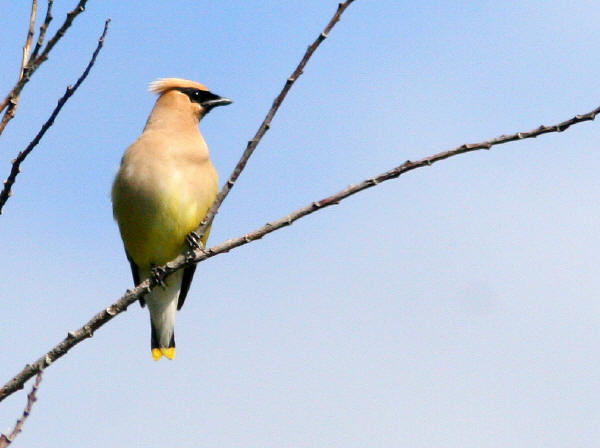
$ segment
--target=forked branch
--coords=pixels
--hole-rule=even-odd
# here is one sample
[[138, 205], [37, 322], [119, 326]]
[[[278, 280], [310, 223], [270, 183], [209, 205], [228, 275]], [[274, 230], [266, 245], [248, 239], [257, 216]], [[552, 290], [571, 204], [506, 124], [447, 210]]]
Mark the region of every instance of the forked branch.
[[[600, 111], [600, 106], [592, 111], [550, 126], [541, 126], [531, 131], [502, 136], [478, 143], [466, 144], [414, 161], [408, 161], [390, 170], [346, 188], [320, 200], [311, 203], [281, 218], [238, 238], [232, 239], [208, 249], [198, 248], [187, 254], [180, 256], [158, 269], [156, 276], [144, 281], [117, 301], [97, 314], [80, 328], [67, 334], [63, 340], [36, 361], [26, 367], [0, 389], [0, 401], [16, 391], [23, 388], [25, 382], [40, 370], [45, 368], [64, 355], [73, 347], [88, 338], [92, 337], [94, 332], [148, 293], [153, 288], [161, 284], [170, 275], [183, 268], [249, 243], [290, 224], [299, 219], [326, 207], [337, 204], [348, 197], [386, 181], [397, 178], [407, 172], [468, 152], [484, 149], [489, 149], [494, 146], [535, 137], [548, 133], [561, 132], [578, 123], [593, 120]], [[242, 170], [250, 156], [267, 130], [273, 117], [295, 79], [294, 75], [299, 76], [304, 66], [316, 48], [339, 19], [340, 14], [353, 0], [341, 4], [325, 32], [320, 35], [306, 53], [294, 74], [287, 81], [282, 91], [276, 99], [254, 139], [249, 142], [243, 155], [234, 172], [219, 196], [220, 201], [213, 208], [199, 231], [203, 232], [214, 217], [215, 213]]]
[[[71, 348], [85, 339], [91, 337], [94, 331], [102, 326], [118, 314], [126, 310], [129, 305], [146, 294], [154, 286], [146, 281], [132, 291], [128, 293], [119, 301], [97, 314], [81, 328], [73, 332], [69, 332], [66, 338], [33, 364], [27, 366], [0, 390], [0, 401], [16, 391], [22, 389], [25, 382], [39, 370], [44, 368], [57, 359], [65, 355]], [[295, 70], [287, 80], [282, 90], [275, 100], [267, 115], [253, 139], [249, 142], [242, 156], [201, 226], [199, 232], [203, 234], [212, 221], [218, 209], [244, 168], [246, 163], [263, 136], [269, 128], [272, 119], [295, 81], [301, 74], [309, 59], [327, 35], [339, 20], [342, 13], [354, 0], [348, 0], [339, 4], [334, 15], [325, 28], [308, 48]], [[20, 161], [13, 164], [13, 170], [3, 190], [0, 194], [0, 212], [10, 193], [10, 188], [18, 172]]]
[[[24, 87], [30, 79], [31, 76], [48, 57], [49, 53], [59, 40], [63, 37], [75, 18], [84, 11], [87, 0], [80, 0], [77, 6], [67, 14], [65, 21], [55, 34], [48, 42], [39, 56], [38, 53], [41, 48], [36, 47], [24, 66], [18, 81], [5, 98], [0, 104], [0, 112], [5, 111], [0, 122], [0, 135], [2, 134], [7, 124], [15, 115], [21, 92]], [[38, 43], [40, 47], [48, 25], [52, 17], [51, 13], [52, 1], [48, 1], [48, 8], [45, 21], [40, 30], [40, 36]], [[34, 0], [36, 9], [38, 3]], [[32, 25], [30, 20], [30, 30]]]
[[5, 448], [9, 446], [19, 434], [22, 430], [24, 424], [26, 420], [32, 411], [33, 405], [37, 399], [36, 394], [41, 382], [43, 370], [40, 370], [37, 374], [37, 376], [33, 386], [30, 392], [27, 396], [27, 402], [25, 408], [21, 417], [17, 421], [14, 428], [8, 435], [0, 434], [0, 448]]
[[273, 102], [272, 105], [265, 118], [259, 127], [255, 135], [247, 144], [246, 148], [228, 180], [219, 193], [215, 201], [197, 230], [198, 241], [200, 241], [206, 231], [211, 225], [221, 205], [245, 167], [247, 162], [265, 134], [270, 128], [271, 122], [295, 81], [301, 76], [306, 65], [313, 54], [320, 45], [326, 38], [335, 25], [339, 21], [342, 14], [355, 0], [348, 0], [338, 4], [337, 10], [324, 29], [315, 40], [308, 48], [297, 66], [290, 77], [288, 77], [282, 89]]
[[0, 389], [0, 401], [21, 388], [27, 380], [36, 374], [40, 368], [45, 368], [57, 359], [63, 356], [74, 346], [93, 335], [93, 332], [105, 324], [114, 317], [124, 311], [132, 304], [142, 298], [153, 288], [160, 284], [173, 273], [190, 265], [229, 251], [237, 247], [245, 245], [279, 229], [290, 225], [295, 221], [326, 207], [338, 204], [343, 200], [363, 190], [374, 187], [386, 181], [397, 178], [407, 172], [465, 153], [484, 149], [488, 150], [494, 146], [536, 137], [548, 133], [561, 132], [578, 123], [594, 120], [600, 111], [600, 106], [592, 111], [550, 126], [541, 126], [531, 131], [505, 135], [479, 143], [466, 144], [414, 161], [408, 161], [390, 170], [351, 186], [318, 201], [313, 202], [281, 218], [238, 238], [231, 239], [205, 250], [199, 248], [186, 256], [181, 255], [158, 270], [161, 274], [154, 278], [146, 280], [123, 296], [119, 300], [97, 314], [83, 326], [74, 332], [69, 332], [66, 338], [43, 356], [24, 369]]
[[20, 152], [12, 162], [12, 167], [8, 177], [4, 182], [3, 188], [0, 192], [0, 214], [5, 203], [11, 195], [11, 189], [20, 171], [21, 164], [36, 146], [40, 141], [46, 132], [51, 126], [64, 105], [75, 92], [87, 77], [96, 60], [97, 57], [104, 43], [104, 39], [111, 19], [107, 19], [104, 26], [104, 29], [92, 57], [84, 71], [77, 81], [73, 86], [68, 86], [64, 95], [59, 100], [55, 108], [48, 119], [35, 137], [24, 150]]
[[43, 23], [40, 27], [38, 39], [34, 50], [31, 55], [30, 60], [36, 60], [40, 50], [44, 43], [47, 30], [50, 23], [53, 18], [52, 11], [53, 4], [53, 0], [48, 0], [46, 15]]

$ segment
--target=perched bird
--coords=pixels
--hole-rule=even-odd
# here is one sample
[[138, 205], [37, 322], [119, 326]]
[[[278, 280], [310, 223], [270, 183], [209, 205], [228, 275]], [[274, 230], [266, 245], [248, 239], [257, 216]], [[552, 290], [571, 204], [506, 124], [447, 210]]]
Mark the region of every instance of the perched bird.
[[[203, 84], [177, 78], [164, 78], [151, 83], [148, 90], [159, 95], [141, 136], [126, 150], [112, 188], [113, 213], [118, 225], [136, 285], [152, 275], [153, 268], [164, 264], [186, 250], [186, 236], [198, 227], [216, 198], [218, 191], [218, 175], [210, 159], [208, 148], [198, 128], [199, 122], [213, 107], [231, 104], [231, 100], [211, 93]], [[165, 285], [154, 288], [145, 298], [151, 317], [151, 349], [153, 358], [158, 361], [163, 355], [172, 360], [175, 355], [174, 325], [176, 312], [183, 305], [195, 271], [195, 265], [174, 274], [165, 280]], [[201, 243], [206, 243], [207, 231]]]

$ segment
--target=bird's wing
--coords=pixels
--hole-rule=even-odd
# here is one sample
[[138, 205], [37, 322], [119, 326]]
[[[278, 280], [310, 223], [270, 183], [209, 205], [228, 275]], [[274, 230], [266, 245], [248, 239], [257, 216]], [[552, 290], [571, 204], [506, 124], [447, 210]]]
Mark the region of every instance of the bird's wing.
[[185, 268], [183, 274], [181, 287], [178, 300], [177, 309], [179, 311], [182, 307], [189, 290], [196, 269], [196, 265], [192, 265], [192, 266]]
[[[180, 292], [178, 300], [177, 310], [181, 309], [184, 303], [190, 287], [196, 268], [196, 264], [193, 265], [184, 269], [184, 270]], [[208, 239], [212, 226], [212, 225], [206, 229], [202, 238], [202, 244], [204, 248]]]
[[[132, 275], [134, 281], [134, 285], [137, 286], [140, 282], [140, 277], [139, 270], [137, 266], [127, 251], [125, 251], [126, 253], [127, 258], [130, 264]], [[145, 302], [143, 298], [139, 299], [140, 304], [141, 308], [145, 306]]]

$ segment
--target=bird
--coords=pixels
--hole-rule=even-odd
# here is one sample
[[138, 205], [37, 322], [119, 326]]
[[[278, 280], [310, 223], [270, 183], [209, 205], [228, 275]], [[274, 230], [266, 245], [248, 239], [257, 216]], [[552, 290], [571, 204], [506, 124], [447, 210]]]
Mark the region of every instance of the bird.
[[[111, 194], [114, 217], [118, 226], [135, 285], [152, 276], [156, 269], [185, 252], [188, 246], [188, 235], [200, 225], [218, 194], [218, 174], [211, 161], [208, 148], [199, 129], [199, 123], [214, 107], [232, 104], [231, 100], [213, 93], [203, 84], [179, 78], [161, 78], [149, 84], [149, 91], [159, 96], [147, 120], [141, 136], [126, 149], [113, 183]], [[196, 269], [194, 265], [174, 273], [140, 300], [141, 306], [147, 305], [150, 313], [151, 329], [151, 353], [154, 360], [175, 358], [175, 344], [174, 329], [176, 312], [183, 306]], [[206, 243], [210, 229], [202, 237], [202, 244]]]

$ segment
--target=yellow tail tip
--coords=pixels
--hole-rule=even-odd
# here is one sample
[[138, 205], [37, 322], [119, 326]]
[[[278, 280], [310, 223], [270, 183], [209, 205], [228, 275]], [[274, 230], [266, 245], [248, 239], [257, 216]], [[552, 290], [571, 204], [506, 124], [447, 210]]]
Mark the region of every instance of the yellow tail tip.
[[174, 359], [176, 353], [175, 348], [176, 347], [170, 347], [168, 348], [154, 348], [151, 350], [153, 359], [156, 361], [160, 360], [163, 356], [164, 356], [171, 360]]

